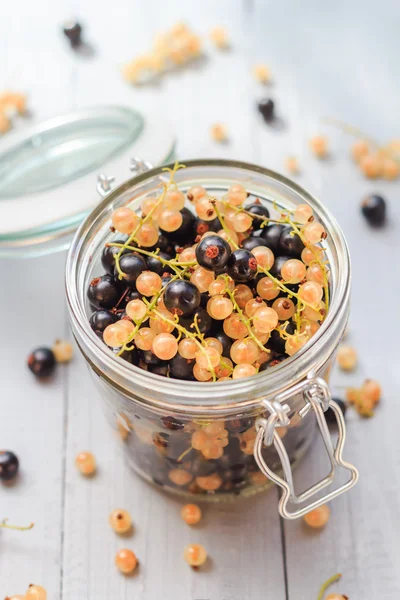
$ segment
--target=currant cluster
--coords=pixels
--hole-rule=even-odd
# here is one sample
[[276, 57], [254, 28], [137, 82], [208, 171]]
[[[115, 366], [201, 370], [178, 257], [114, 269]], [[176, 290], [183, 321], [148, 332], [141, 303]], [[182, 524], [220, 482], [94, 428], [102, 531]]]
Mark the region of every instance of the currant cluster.
[[294, 212], [273, 215], [258, 199], [251, 199], [241, 184], [234, 185], [220, 198], [212, 197], [205, 188], [196, 186], [183, 193], [174, 182], [176, 165], [159, 195], [143, 198], [140, 215], [127, 206], [116, 209], [112, 215], [112, 230], [118, 232], [118, 238], [106, 244], [101, 259], [105, 272], [91, 281], [88, 288], [88, 299], [94, 311], [90, 318], [90, 325], [107, 346], [124, 359], [152, 373], [173, 378], [206, 382], [248, 377], [273, 366], [300, 350], [320, 326], [327, 312], [329, 303], [329, 273], [321, 244], [326, 235], [323, 225], [315, 219], [310, 205], [300, 204]]

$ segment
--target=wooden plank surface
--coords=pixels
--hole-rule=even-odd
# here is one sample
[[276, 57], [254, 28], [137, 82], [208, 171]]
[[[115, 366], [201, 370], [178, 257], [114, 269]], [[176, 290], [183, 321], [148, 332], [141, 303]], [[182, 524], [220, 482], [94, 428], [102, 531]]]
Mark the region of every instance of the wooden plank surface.
[[[322, 533], [309, 532], [298, 522], [283, 524], [283, 550], [276, 492], [228, 506], [207, 506], [203, 525], [194, 531], [184, 527], [179, 516], [180, 502], [157, 492], [126, 470], [118, 442], [103, 419], [101, 406], [82, 359], [77, 353], [71, 366], [59, 371], [54, 381], [46, 386], [33, 381], [23, 362], [30, 349], [65, 334], [67, 325], [63, 296], [63, 254], [29, 261], [0, 263], [3, 286], [0, 298], [3, 318], [0, 368], [2, 377], [0, 445], [15, 450], [21, 459], [21, 476], [14, 486], [0, 486], [0, 515], [18, 522], [36, 521], [36, 528], [27, 534], [0, 533], [0, 596], [23, 592], [31, 581], [46, 585], [50, 599], [73, 600], [175, 598], [179, 600], [307, 600], [315, 597], [320, 582], [338, 570], [343, 572], [343, 584], [336, 587], [353, 598], [398, 599], [400, 592], [399, 558], [399, 462], [397, 449], [399, 334], [398, 304], [399, 286], [393, 266], [399, 253], [398, 183], [374, 185], [362, 179], [348, 159], [349, 137], [319, 122], [324, 114], [342, 118], [384, 140], [396, 134], [400, 81], [394, 70], [394, 58], [398, 53], [398, 8], [396, 2], [337, 2], [330, 7], [314, 0], [305, 3], [227, 0], [148, 2], [114, 0], [111, 11], [92, 1], [64, 4], [58, 1], [39, 0], [33, 4], [22, 0], [0, 7], [0, 82], [3, 87], [27, 88], [37, 120], [77, 107], [118, 102], [165, 116], [177, 132], [179, 158], [221, 156], [253, 161], [282, 171], [286, 155], [297, 154], [303, 171], [297, 181], [322, 198], [343, 225], [353, 259], [353, 305], [349, 339], [360, 352], [360, 367], [351, 377], [335, 374], [333, 381], [340, 387], [372, 375], [384, 383], [385, 401], [374, 420], [362, 421], [350, 414], [346, 455], [360, 467], [361, 479], [357, 489], [332, 504], [332, 520]], [[198, 65], [163, 78], [159, 85], [132, 89], [122, 81], [117, 67], [149, 46], [152, 35], [183, 19], [203, 34], [219, 23], [232, 35], [232, 50], [221, 53], [207, 46], [208, 59]], [[391, 220], [384, 232], [370, 232], [358, 213], [359, 197], [377, 188], [390, 200]], [[92, 59], [73, 56], [59, 33], [60, 23], [73, 12], [86, 24], [85, 37], [97, 51]], [[206, 573], [191, 573], [180, 556], [189, 540], [205, 543], [212, 559]], [[118, 506], [130, 509], [136, 526], [132, 539], [117, 539], [106, 524], [109, 511]], [[142, 561], [139, 575], [123, 579], [112, 565], [116, 549], [131, 544]], [[274, 130], [262, 124], [255, 109], [255, 101], [264, 94], [274, 97], [284, 128]], [[72, 463], [77, 450], [93, 449], [99, 462], [99, 476], [89, 481], [79, 478]], [[328, 133], [333, 157], [323, 165], [310, 156], [306, 138], [320, 131]], [[320, 448], [317, 444], [295, 476], [304, 484], [320, 476], [323, 466]], [[252, 80], [250, 72], [253, 63], [266, 61], [273, 71], [273, 84], [266, 89]], [[230, 144], [218, 145], [210, 140], [208, 127], [216, 121], [228, 125]], [[382, 314], [392, 316], [390, 326], [382, 326]]]

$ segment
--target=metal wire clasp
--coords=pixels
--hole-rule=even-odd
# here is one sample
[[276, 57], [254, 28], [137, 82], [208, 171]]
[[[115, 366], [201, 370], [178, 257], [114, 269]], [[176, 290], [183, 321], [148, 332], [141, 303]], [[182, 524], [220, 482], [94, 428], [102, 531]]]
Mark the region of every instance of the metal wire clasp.
[[[111, 185], [115, 180], [115, 176], [108, 176], [104, 173], [100, 173], [97, 178], [97, 185], [96, 187], [97, 191], [101, 197], [105, 197], [111, 190]], [[141, 158], [136, 156], [131, 159], [130, 164], [130, 169], [135, 175], [139, 175], [153, 168], [153, 164], [149, 161], [144, 160]]]
[[[331, 500], [355, 485], [358, 479], [358, 472], [356, 468], [343, 460], [342, 455], [346, 435], [344, 418], [339, 406], [332, 400], [329, 387], [325, 380], [310, 374], [307, 379], [292, 387], [277, 396], [273, 402], [264, 400], [260, 403], [269, 413], [269, 418], [257, 418], [256, 425], [257, 433], [254, 446], [254, 456], [260, 469], [264, 474], [281, 487], [283, 491], [279, 504], [279, 511], [281, 516], [287, 519], [295, 519]], [[286, 400], [302, 392], [305, 404], [298, 412], [303, 419], [310, 410], [314, 410], [331, 465], [331, 470], [326, 477], [299, 495], [295, 493], [291, 466], [289, 458], [282, 440], [275, 429], [289, 424], [288, 414], [290, 410]], [[346, 470], [352, 473], [350, 479], [340, 487], [294, 511], [288, 509], [289, 501], [295, 504], [299, 504], [317, 495], [319, 491], [332, 484], [338, 467]], [[264, 444], [268, 446], [274, 445], [281, 461], [284, 478], [280, 477], [269, 468], [262, 455], [262, 449]], [[332, 409], [336, 417], [338, 428], [338, 439], [334, 448], [324, 414], [328, 407]]]

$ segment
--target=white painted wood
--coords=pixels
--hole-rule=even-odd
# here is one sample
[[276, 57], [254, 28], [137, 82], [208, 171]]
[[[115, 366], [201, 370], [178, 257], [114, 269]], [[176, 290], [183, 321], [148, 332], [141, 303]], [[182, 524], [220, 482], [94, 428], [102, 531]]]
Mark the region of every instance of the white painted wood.
[[[391, 66], [398, 53], [398, 10], [395, 2], [337, 2], [330, 7], [315, 0], [301, 3], [227, 0], [148, 2], [117, 0], [107, 9], [94, 2], [64, 4], [55, 0], [19, 1], [0, 7], [0, 86], [28, 89], [35, 118], [44, 118], [77, 107], [118, 102], [163, 115], [177, 128], [179, 158], [219, 156], [250, 160], [282, 171], [285, 155], [297, 154], [303, 171], [297, 180], [319, 196], [332, 209], [345, 230], [353, 260], [353, 309], [349, 340], [360, 350], [360, 368], [350, 376], [335, 374], [333, 380], [343, 386], [371, 375], [384, 383], [385, 399], [375, 419], [368, 421], [349, 416], [349, 438], [345, 455], [360, 467], [361, 479], [356, 489], [333, 503], [331, 522], [323, 532], [309, 532], [298, 522], [284, 524], [290, 600], [315, 598], [321, 581], [340, 569], [344, 583], [336, 588], [352, 597], [395, 599], [400, 595], [398, 518], [397, 391], [399, 387], [398, 310], [399, 285], [390, 262], [399, 254], [397, 183], [374, 185], [362, 179], [347, 157], [350, 138], [320, 123], [320, 117], [327, 114], [347, 120], [383, 140], [398, 135], [393, 129], [398, 113], [399, 80]], [[63, 300], [63, 255], [27, 262], [0, 262], [3, 286], [0, 301], [2, 318], [0, 446], [14, 449], [21, 458], [21, 477], [13, 487], [0, 486], [0, 514], [20, 523], [35, 519], [37, 527], [29, 533], [0, 532], [0, 594], [22, 593], [30, 582], [44, 583], [51, 600], [137, 599], [284, 600], [284, 564], [275, 492], [236, 505], [206, 508], [204, 523], [194, 530], [184, 526], [179, 517], [180, 501], [164, 496], [127, 471], [118, 444], [101, 414], [100, 403], [81, 357], [77, 355], [72, 365], [60, 371], [51, 385], [38, 385], [23, 364], [28, 351], [37, 344], [50, 343], [67, 328]], [[207, 44], [207, 61], [165, 77], [154, 87], [131, 88], [122, 81], [117, 67], [149, 46], [152, 35], [179, 20], [185, 20], [202, 34], [218, 23], [226, 27], [232, 38], [232, 50], [220, 53]], [[376, 188], [390, 199], [391, 223], [384, 232], [371, 232], [359, 216], [359, 197]], [[74, 56], [59, 33], [60, 23], [73, 12], [85, 23], [85, 38], [96, 48], [92, 59]], [[205, 573], [191, 573], [181, 557], [185, 543], [202, 541], [213, 559]], [[118, 539], [106, 524], [109, 511], [119, 506], [130, 509], [136, 526], [132, 538]], [[138, 576], [123, 579], [112, 564], [116, 550], [124, 545], [133, 547], [142, 563]], [[279, 131], [264, 126], [254, 107], [255, 99], [264, 95], [273, 97], [286, 128]], [[100, 473], [92, 480], [81, 480], [72, 464], [77, 451], [86, 448], [95, 451]], [[307, 137], [322, 130], [329, 135], [333, 158], [321, 164], [308, 153]], [[322, 474], [323, 462], [317, 445], [301, 466], [296, 477], [309, 484]], [[267, 62], [273, 73], [273, 85], [265, 87], [254, 82], [249, 72], [254, 62]], [[209, 138], [209, 126], [215, 122], [227, 124], [231, 142], [220, 146]], [[375, 307], [386, 300], [385, 315], [392, 314], [391, 328], [384, 328]]]
[[50, 598], [58, 598], [60, 581], [63, 489], [63, 439], [64, 435], [66, 370], [61, 368], [52, 382], [38, 383], [26, 366], [27, 355], [35, 347], [52, 344], [57, 337], [63, 337], [66, 331], [63, 291], [63, 278], [64, 256], [60, 254], [37, 261], [1, 262], [1, 310], [2, 315], [0, 357], [2, 388], [0, 402], [0, 447], [15, 452], [20, 460], [20, 475], [12, 485], [0, 484], [0, 519], [8, 517], [11, 523], [25, 525], [35, 521], [35, 529], [26, 532], [0, 530], [0, 596], [24, 593], [30, 583], [44, 584], [48, 590]]

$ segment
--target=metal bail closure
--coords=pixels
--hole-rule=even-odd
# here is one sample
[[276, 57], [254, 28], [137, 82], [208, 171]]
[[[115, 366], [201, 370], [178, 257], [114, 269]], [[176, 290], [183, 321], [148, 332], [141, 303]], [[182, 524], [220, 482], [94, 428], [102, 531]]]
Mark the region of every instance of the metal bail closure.
[[[279, 394], [272, 403], [264, 399], [261, 403], [270, 414], [268, 418], [259, 418], [256, 422], [257, 433], [254, 446], [254, 456], [261, 471], [270, 479], [281, 487], [283, 491], [279, 504], [279, 514], [286, 519], [296, 519], [338, 496], [355, 485], [359, 477], [357, 469], [349, 463], [343, 460], [342, 455], [346, 434], [344, 418], [340, 408], [332, 399], [328, 384], [323, 379], [310, 374], [307, 379]], [[306, 404], [299, 410], [299, 414], [303, 419], [311, 409], [315, 412], [318, 425], [330, 460], [331, 470], [326, 477], [299, 495], [295, 494], [291, 465], [284, 444], [275, 429], [277, 427], [287, 426], [290, 422], [288, 415], [290, 408], [285, 402], [291, 397], [302, 392]], [[346, 470], [352, 473], [350, 479], [340, 487], [315, 500], [309, 502], [301, 508], [291, 512], [288, 508], [288, 503], [299, 504], [314, 497], [323, 489], [332, 484], [338, 467]], [[280, 477], [269, 468], [262, 455], [262, 449], [264, 444], [268, 446], [274, 445], [281, 461], [284, 478]], [[328, 407], [332, 409], [336, 417], [338, 428], [338, 439], [334, 447], [324, 414]]]
[[[97, 184], [96, 189], [100, 196], [104, 198], [111, 190], [111, 185], [115, 180], [115, 176], [108, 176], [102, 172], [97, 178]], [[144, 160], [137, 156], [131, 159], [130, 164], [130, 169], [135, 175], [139, 175], [153, 168], [153, 164], [149, 161]]]
[[97, 191], [101, 197], [105, 197], [111, 189], [111, 184], [115, 181], [115, 177], [113, 176], [107, 176], [106, 174], [102, 173], [97, 177], [97, 185], [96, 187]]

